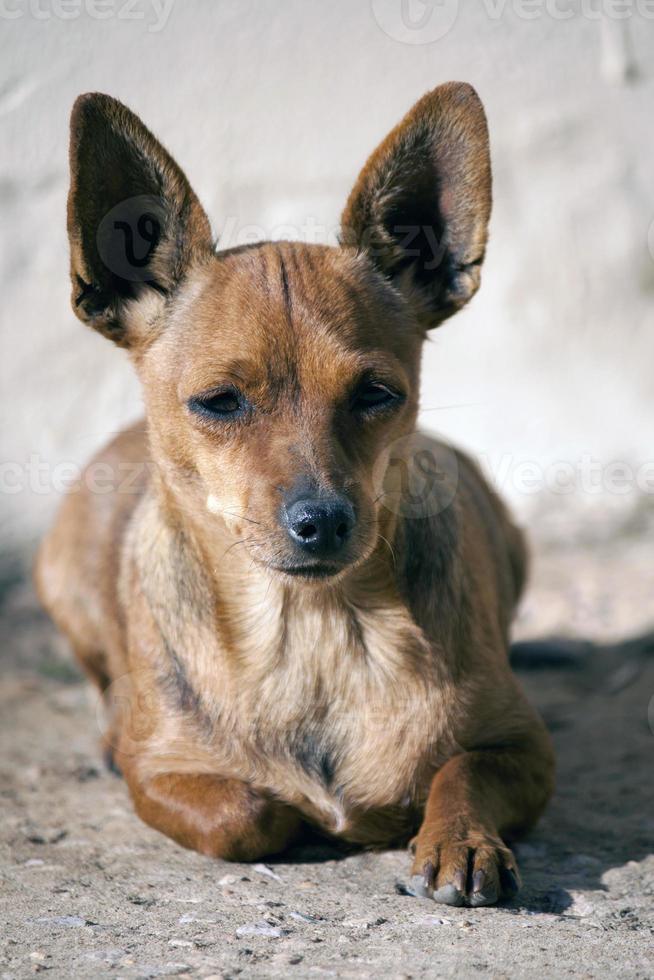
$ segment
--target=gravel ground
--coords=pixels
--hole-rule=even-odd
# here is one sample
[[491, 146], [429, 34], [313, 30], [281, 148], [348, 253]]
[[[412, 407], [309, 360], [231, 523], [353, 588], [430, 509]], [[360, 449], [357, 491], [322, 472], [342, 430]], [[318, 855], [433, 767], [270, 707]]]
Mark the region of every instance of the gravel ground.
[[517, 848], [525, 887], [513, 904], [491, 909], [452, 909], [401, 894], [409, 863], [404, 852], [344, 854], [318, 841], [266, 865], [228, 865], [181, 849], [136, 820], [122, 780], [102, 770], [97, 745], [96, 698], [71, 663], [63, 643], [37, 609], [31, 591], [18, 574], [6, 574], [0, 641], [4, 663], [0, 709], [2, 822], [0, 826], [0, 977], [7, 980], [47, 971], [50, 978], [251, 977], [417, 978], [422, 977], [650, 977], [654, 975], [654, 823], [652, 781], [654, 717], [654, 654], [645, 643], [609, 645], [653, 628], [654, 563], [642, 535], [625, 533], [621, 541], [582, 541], [564, 533], [554, 542], [542, 526], [529, 593], [516, 628], [517, 638], [557, 634], [599, 642], [601, 646], [572, 645], [568, 660], [555, 667], [520, 669], [523, 681], [553, 730], [559, 761], [558, 790], [546, 817], [531, 837]]

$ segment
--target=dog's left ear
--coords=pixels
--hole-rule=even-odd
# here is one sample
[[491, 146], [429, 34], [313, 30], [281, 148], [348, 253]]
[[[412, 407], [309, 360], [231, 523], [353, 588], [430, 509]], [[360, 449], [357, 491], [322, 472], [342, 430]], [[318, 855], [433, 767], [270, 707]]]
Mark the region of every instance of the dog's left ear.
[[92, 93], [78, 97], [72, 112], [70, 134], [70, 163], [71, 179], [68, 202], [68, 227], [71, 255], [72, 305], [79, 318], [121, 346], [134, 348], [147, 341], [154, 309], [178, 286], [193, 264], [214, 253], [209, 221], [181, 168], [133, 112], [116, 100], [104, 94]]
[[471, 85], [453, 82], [437, 87], [421, 99], [369, 158], [348, 200], [342, 216], [342, 242], [367, 253], [382, 273], [392, 280], [413, 305], [418, 318], [425, 327], [434, 327], [466, 304], [479, 287], [491, 207], [491, 171], [487, 123], [482, 103]]

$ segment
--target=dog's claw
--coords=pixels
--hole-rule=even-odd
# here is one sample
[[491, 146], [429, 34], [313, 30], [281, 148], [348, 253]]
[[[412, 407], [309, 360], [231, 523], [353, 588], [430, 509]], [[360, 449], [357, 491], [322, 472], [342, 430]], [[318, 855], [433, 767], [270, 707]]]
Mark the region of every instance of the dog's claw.
[[434, 901], [451, 906], [462, 906], [464, 903], [464, 896], [463, 891], [456, 887], [455, 883], [448, 883], [432, 893], [432, 897]]
[[473, 874], [472, 883], [472, 892], [469, 897], [469, 903], [471, 907], [476, 907], [494, 904], [498, 898], [498, 894], [496, 886], [487, 880], [487, 876], [482, 868]]
[[407, 893], [415, 897], [427, 898], [431, 898], [431, 890], [423, 874], [419, 874], [411, 877], [406, 888]]
[[493, 889], [485, 893], [475, 893], [469, 897], [469, 903], [470, 907], [479, 907], [492, 905], [496, 904], [498, 898], [497, 889]]

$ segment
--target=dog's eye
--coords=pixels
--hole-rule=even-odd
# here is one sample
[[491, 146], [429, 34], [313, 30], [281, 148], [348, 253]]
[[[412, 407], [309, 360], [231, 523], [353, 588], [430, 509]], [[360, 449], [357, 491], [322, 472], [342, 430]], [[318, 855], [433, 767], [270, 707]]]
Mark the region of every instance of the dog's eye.
[[192, 412], [206, 417], [230, 419], [242, 414], [248, 407], [246, 400], [236, 388], [231, 386], [201, 395], [192, 397], [188, 402], [188, 406]]
[[364, 382], [355, 393], [352, 402], [352, 407], [355, 411], [363, 413], [371, 413], [378, 410], [389, 408], [403, 400], [400, 394], [381, 382]]

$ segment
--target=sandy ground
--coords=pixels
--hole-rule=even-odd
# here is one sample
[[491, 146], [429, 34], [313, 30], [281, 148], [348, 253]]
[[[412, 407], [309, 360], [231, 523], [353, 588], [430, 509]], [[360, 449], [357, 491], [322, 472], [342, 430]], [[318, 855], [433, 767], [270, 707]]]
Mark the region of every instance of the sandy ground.
[[[644, 644], [571, 648], [569, 663], [519, 671], [553, 731], [559, 758], [558, 790], [552, 805], [537, 831], [517, 849], [525, 887], [512, 904], [492, 909], [452, 909], [401, 894], [409, 864], [404, 852], [344, 855], [319, 842], [266, 865], [227, 865], [182, 850], [136, 820], [122, 780], [102, 770], [97, 746], [96, 699], [70, 662], [64, 646], [36, 607], [29, 587], [7, 569], [0, 643], [5, 664], [1, 691], [1, 904], [0, 976], [5, 980], [46, 972], [51, 978], [252, 977], [418, 978], [423, 977], [651, 977], [654, 973], [654, 801], [652, 764], [654, 744], [654, 652]], [[632, 532], [617, 543], [576, 540], [567, 534], [538, 546], [532, 585], [517, 625], [517, 637], [557, 633], [609, 643], [652, 627], [654, 572], [646, 539]]]

